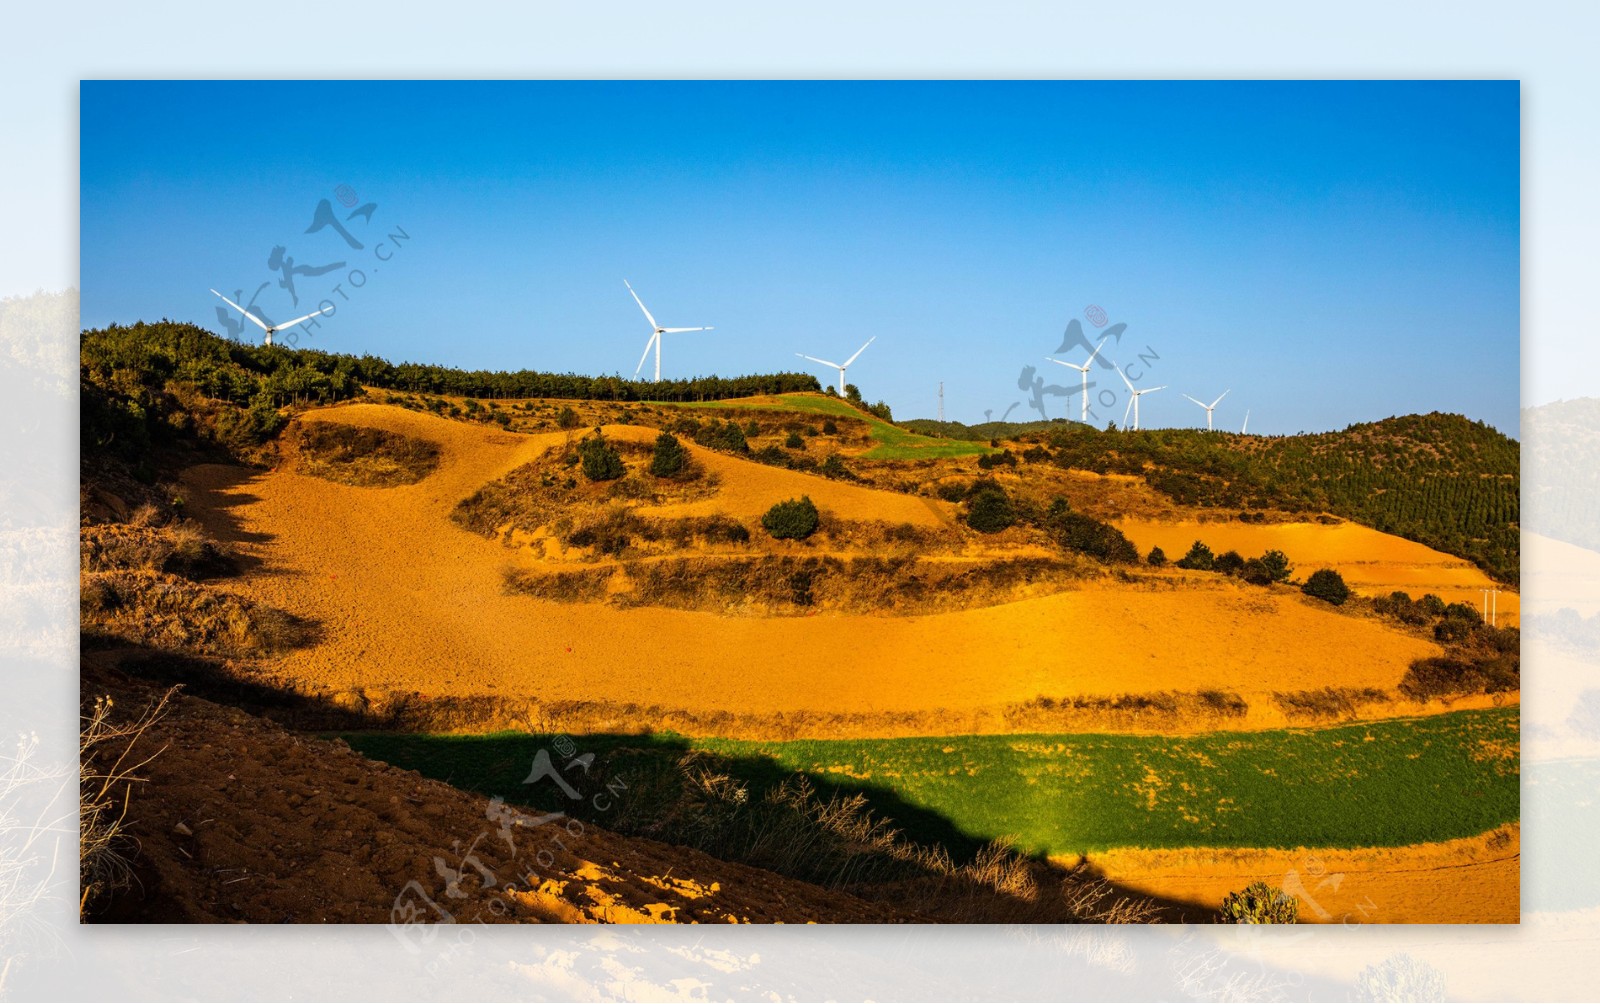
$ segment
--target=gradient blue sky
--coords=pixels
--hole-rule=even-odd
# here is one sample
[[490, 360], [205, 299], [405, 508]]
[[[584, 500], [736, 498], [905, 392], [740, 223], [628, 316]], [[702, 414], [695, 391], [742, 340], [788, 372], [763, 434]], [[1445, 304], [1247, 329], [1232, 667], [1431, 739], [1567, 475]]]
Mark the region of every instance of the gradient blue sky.
[[[170, 317], [221, 330], [208, 286], [231, 293], [277, 279], [266, 260], [278, 244], [302, 264], [347, 263], [337, 274], [297, 279], [301, 310], [274, 283], [256, 301], [275, 320], [296, 316], [332, 295], [340, 309], [301, 345], [467, 367], [632, 374], [650, 331], [621, 283], [628, 278], [663, 325], [716, 325], [714, 332], [667, 337], [664, 376], [811, 369], [794, 352], [839, 359], [877, 335], [850, 375], [870, 400], [888, 400], [898, 417], [932, 417], [942, 379], [948, 418], [1037, 417], [1017, 379], [1026, 365], [1053, 384], [1076, 386], [1076, 373], [1044, 362], [1091, 303], [1128, 327], [1112, 354], [1125, 364], [1153, 354], [1136, 383], [1170, 388], [1142, 399], [1144, 425], [1203, 425], [1205, 414], [1178, 394], [1209, 400], [1229, 388], [1217, 424], [1236, 429], [1248, 407], [1251, 432], [1318, 430], [1414, 411], [1458, 411], [1515, 434], [1519, 399], [1519, 88], [1516, 82], [658, 83], [84, 82], [81, 93], [81, 281], [84, 326]], [[307, 235], [315, 205], [343, 183], [377, 211], [345, 224], [365, 248], [351, 249], [330, 228]], [[379, 264], [374, 244], [399, 227], [411, 237]], [[1096, 406], [1099, 422], [1123, 416], [1122, 396]], [[1044, 398], [1050, 417], [1068, 413], [1067, 398]], [[1122, 390], [1115, 375], [1100, 371], [1096, 390]]]

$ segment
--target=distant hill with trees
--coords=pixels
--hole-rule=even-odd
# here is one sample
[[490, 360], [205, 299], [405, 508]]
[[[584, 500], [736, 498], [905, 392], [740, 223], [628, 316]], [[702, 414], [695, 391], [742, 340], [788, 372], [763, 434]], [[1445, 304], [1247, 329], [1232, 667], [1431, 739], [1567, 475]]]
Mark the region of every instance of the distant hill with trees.
[[[1501, 582], [1519, 582], [1520, 444], [1484, 423], [1438, 412], [1357, 424], [1340, 431], [1289, 436], [1236, 435], [1191, 429], [1101, 430], [1080, 423], [987, 423], [975, 426], [914, 420], [904, 426], [926, 434], [1013, 440], [1033, 444], [1027, 456], [1069, 468], [1139, 476], [1180, 505], [1237, 510], [1270, 509], [1308, 513], [1328, 512], [1469, 559]], [[1600, 485], [1600, 463], [1555, 463], [1570, 483], [1565, 490], [1544, 493], [1537, 499], [1574, 542], [1600, 548], [1600, 529], [1581, 507]], [[1600, 401], [1587, 401], [1548, 416], [1549, 423], [1566, 422], [1572, 429], [1551, 438], [1564, 444], [1574, 436], [1588, 444], [1589, 456], [1600, 457]]]
[[536, 397], [612, 401], [704, 401], [821, 389], [814, 375], [795, 373], [640, 382], [613, 376], [588, 376], [531, 371], [471, 371], [410, 362], [395, 364], [381, 358], [233, 342], [191, 324], [163, 321], [83, 331], [80, 345], [81, 437], [85, 452], [104, 450], [131, 458], [164, 441], [191, 436], [234, 450], [264, 441], [281, 427], [280, 406], [299, 404], [326, 404], [362, 395], [365, 386], [417, 393], [492, 399]]

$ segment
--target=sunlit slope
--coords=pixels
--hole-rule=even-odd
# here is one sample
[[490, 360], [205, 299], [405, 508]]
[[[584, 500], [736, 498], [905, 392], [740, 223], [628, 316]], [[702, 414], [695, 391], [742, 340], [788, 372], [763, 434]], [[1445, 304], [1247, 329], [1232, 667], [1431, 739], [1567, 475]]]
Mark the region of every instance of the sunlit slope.
[[[356, 488], [297, 473], [293, 459], [273, 473], [206, 464], [187, 472], [192, 510], [215, 533], [258, 561], [239, 588], [318, 625], [320, 641], [285, 657], [276, 669], [294, 680], [335, 688], [624, 702], [743, 714], [803, 711], [880, 712], [947, 710], [954, 716], [1039, 697], [1227, 689], [1247, 696], [1327, 686], [1393, 688], [1413, 659], [1438, 652], [1436, 646], [1288, 595], [1275, 595], [1222, 580], [1181, 589], [1093, 588], [989, 608], [923, 617], [840, 616], [743, 618], [652, 608], [622, 611], [603, 605], [559, 605], [503, 591], [506, 568], [537, 560], [455, 526], [448, 515], [459, 500], [561, 439], [561, 434], [525, 436], [383, 406], [357, 405], [308, 414], [302, 420], [362, 424], [424, 438], [441, 447], [437, 471], [415, 484], [389, 488]], [[695, 451], [698, 459], [718, 467], [731, 499], [762, 494], [741, 481], [785, 475], [803, 484], [823, 509], [868, 497], [877, 512], [904, 510], [906, 519], [934, 517], [924, 501]], [[614, 427], [607, 435], [650, 436], [649, 430]]]
[[1416, 597], [1432, 592], [1448, 602], [1464, 602], [1480, 610], [1485, 588], [1500, 589], [1497, 607], [1501, 626], [1517, 626], [1520, 612], [1520, 596], [1493, 582], [1482, 570], [1469, 562], [1409, 540], [1346, 521], [1331, 525], [1316, 523], [1251, 524], [1236, 521], [1198, 522], [1171, 522], [1133, 519], [1118, 521], [1118, 526], [1144, 553], [1159, 545], [1171, 560], [1180, 559], [1196, 539], [1205, 542], [1216, 555], [1233, 549], [1248, 559], [1273, 548], [1287, 554], [1299, 579], [1322, 567], [1335, 568], [1355, 592], [1374, 596], [1402, 590]]

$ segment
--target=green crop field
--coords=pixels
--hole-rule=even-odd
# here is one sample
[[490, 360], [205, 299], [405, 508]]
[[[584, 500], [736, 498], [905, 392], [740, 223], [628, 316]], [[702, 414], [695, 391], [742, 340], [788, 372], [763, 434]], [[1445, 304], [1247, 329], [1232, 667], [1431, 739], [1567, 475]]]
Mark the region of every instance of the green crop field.
[[721, 410], [726, 409], [789, 411], [845, 418], [864, 421], [869, 427], [869, 434], [875, 445], [861, 456], [871, 460], [898, 460], [935, 459], [981, 455], [997, 451], [986, 443], [930, 437], [908, 431], [860, 410], [840, 399], [807, 393], [777, 395], [772, 401], [726, 400], [672, 404], [674, 407]]
[[[896, 739], [759, 742], [662, 736], [574, 736], [579, 751], [595, 753], [594, 776], [622, 780], [655, 777], [690, 749], [724, 757], [722, 768], [758, 792], [796, 773], [807, 775], [821, 792], [859, 792], [914, 839], [967, 853], [981, 841], [1009, 835], [1020, 850], [1058, 855], [1121, 847], [1343, 847], [1400, 845], [1475, 835], [1519, 819], [1519, 714], [1515, 707], [1357, 725], [1175, 737], [1101, 734], [931, 737]], [[516, 732], [484, 736], [353, 733], [342, 737], [359, 752], [463, 787], [546, 808], [564, 806], [551, 784], [523, 787], [532, 759], [548, 738]]]

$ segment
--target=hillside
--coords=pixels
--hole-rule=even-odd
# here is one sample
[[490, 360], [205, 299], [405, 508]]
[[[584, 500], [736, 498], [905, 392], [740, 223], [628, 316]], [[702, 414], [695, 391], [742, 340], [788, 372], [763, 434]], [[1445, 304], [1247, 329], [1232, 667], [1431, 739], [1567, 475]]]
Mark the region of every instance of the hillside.
[[[350, 357], [242, 348], [181, 324], [85, 332], [80, 611], [86, 694], [183, 684], [190, 696], [159, 735], [172, 754], [145, 791], [149, 867], [166, 887], [143, 918], [356, 919], [409, 870], [441, 875], [418, 844], [446, 837], [407, 807], [434, 803], [447, 820], [500, 810], [465, 791], [545, 810], [561, 793], [526, 789], [526, 765], [544, 743], [579, 745], [584, 786], [627, 782], [624, 805], [585, 816], [606, 853], [575, 860], [519, 918], [853, 919], [886, 910], [945, 920], [1212, 918], [1220, 885], [1195, 898], [1166, 899], [1168, 859], [1115, 858], [1161, 902], [1137, 904], [1094, 879], [1083, 850], [1222, 848], [1218, 884], [1295, 845], [1351, 849], [1377, 888], [1400, 888], [1402, 865], [1479, 864], [1500, 916], [1516, 883], [1505, 875], [1516, 823], [1517, 631], [1482, 625], [1469, 601], [1483, 573], [1424, 545], [1322, 515], [1329, 493], [1302, 493], [1360, 450], [1383, 472], [1444, 469], [1469, 450], [1441, 416], [1394, 421], [1273, 454], [1276, 441], [1175, 432], [1123, 435], [1053, 427], [1001, 446], [911, 433], [879, 412], [809, 390], [666, 402], [585, 398], [495, 398], [376, 386]], [[1349, 809], [1429, 785], [1449, 804], [1398, 819]], [[798, 883], [785, 913], [732, 884], [763, 880], [716, 864], [761, 867]], [[1326, 601], [1300, 588], [1318, 566], [1347, 571], [1355, 595]], [[1174, 558], [1196, 537], [1216, 545], [1215, 567], [1146, 560], [1156, 542]], [[191, 774], [242, 797], [192, 820]], [[342, 911], [321, 915], [299, 871], [337, 878]], [[263, 754], [247, 772], [210, 753], [237, 740]], [[350, 848], [351, 821], [396, 837], [365, 853]], [[264, 840], [286, 863], [233, 874]], [[770, 517], [798, 506], [812, 515], [804, 527]], [[460, 789], [428, 788], [382, 761]], [[1309, 797], [1317, 813], [1274, 814]], [[367, 759], [324, 744], [335, 732]], [[1454, 916], [1432, 903], [1416, 919]]]
[[[1515, 585], [1519, 580], [1520, 444], [1483, 423], [1455, 415], [1430, 412], [1353, 425], [1341, 431], [1290, 436], [1251, 436], [1186, 429], [1106, 431], [1079, 424], [1058, 423], [971, 427], [916, 421], [906, 425], [930, 433], [946, 427], [970, 435], [989, 433], [1034, 447], [1033, 459], [1083, 471], [1137, 475], [1179, 505], [1211, 509], [1272, 509], [1295, 513], [1329, 512], [1470, 560], [1499, 581]], [[1588, 468], [1573, 464], [1573, 479], [1585, 479]]]
[[695, 401], [820, 389], [815, 377], [798, 373], [651, 382], [530, 371], [488, 372], [410, 363], [393, 364], [380, 358], [230, 342], [191, 324], [164, 321], [83, 331], [80, 348], [82, 440], [87, 453], [103, 451], [131, 458], [186, 437], [236, 452], [257, 446], [283, 427], [279, 407], [329, 403], [361, 396], [367, 387], [485, 399], [534, 397], [610, 401]]

